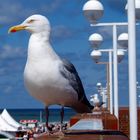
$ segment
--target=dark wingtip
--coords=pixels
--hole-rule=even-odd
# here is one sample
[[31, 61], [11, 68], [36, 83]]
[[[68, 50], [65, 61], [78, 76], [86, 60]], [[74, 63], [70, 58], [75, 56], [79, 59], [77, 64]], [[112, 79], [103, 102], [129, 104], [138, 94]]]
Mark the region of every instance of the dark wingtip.
[[94, 106], [91, 105], [90, 108], [92, 111], [94, 108]]

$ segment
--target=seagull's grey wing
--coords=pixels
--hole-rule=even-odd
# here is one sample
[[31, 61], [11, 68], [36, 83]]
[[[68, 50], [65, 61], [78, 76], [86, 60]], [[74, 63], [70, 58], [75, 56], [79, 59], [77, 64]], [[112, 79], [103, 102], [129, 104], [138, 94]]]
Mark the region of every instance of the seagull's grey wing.
[[89, 102], [86, 97], [82, 83], [78, 74], [73, 64], [68, 61], [64, 59], [62, 60], [63, 64], [63, 67], [61, 69], [61, 73], [63, 76], [64, 77], [69, 80], [69, 82], [70, 84], [77, 93], [78, 95], [78, 100], [89, 107], [91, 110], [93, 107]]

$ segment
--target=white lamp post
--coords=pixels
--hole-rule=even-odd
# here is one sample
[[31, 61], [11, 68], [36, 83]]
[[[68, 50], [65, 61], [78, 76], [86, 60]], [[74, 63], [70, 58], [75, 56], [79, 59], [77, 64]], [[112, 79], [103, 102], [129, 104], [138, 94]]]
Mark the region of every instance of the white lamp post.
[[113, 86], [112, 73], [112, 61], [113, 63], [112, 58], [112, 53], [114, 52], [110, 51], [109, 52], [109, 84], [110, 98], [110, 113], [113, 114]]
[[[136, 83], [137, 90], [140, 90], [140, 86], [138, 80]], [[138, 105], [140, 108], [140, 93], [138, 96]], [[138, 93], [137, 92], [137, 94], [138, 94]]]
[[[137, 102], [136, 85], [136, 26], [136, 18], [139, 19], [140, 19], [140, 1], [138, 0], [128, 0], [128, 5], [126, 6], [126, 10], [128, 7], [128, 26], [129, 42], [128, 40], [129, 46], [128, 56], [129, 64], [129, 110], [130, 122], [129, 120], [130, 126], [130, 139], [133, 140], [137, 140], [138, 138], [137, 129], [138, 131], [137, 124]], [[136, 7], [136, 12], [135, 10]]]
[[[103, 5], [98, 1], [98, 3], [97, 0], [89, 0], [83, 7], [84, 14], [86, 11], [86, 15], [85, 15], [90, 22], [91, 24], [92, 22], [91, 26], [112, 26], [113, 30], [113, 53], [114, 73], [113, 72], [114, 76], [114, 113], [117, 118], [118, 118], [118, 73], [117, 58], [117, 26], [126, 25], [129, 23], [103, 23], [95, 24], [95, 20], [97, 19], [97, 20], [101, 17], [101, 14], [99, 14], [100, 16], [97, 18], [97, 17], [92, 20], [92, 16], [90, 16], [91, 10], [93, 15], [95, 10], [95, 14], [98, 15], [98, 14], [97, 13], [99, 10], [99, 13], [103, 13], [103, 8], [104, 10], [103, 6], [99, 6], [99, 5]], [[89, 4], [89, 1], [91, 5], [91, 2], [93, 6], [94, 5], [92, 8]], [[95, 2], [96, 3], [97, 1], [98, 4], [96, 8], [96, 6]], [[87, 10], [90, 9], [90, 11]], [[89, 11], [89, 15], [88, 13]]]
[[[112, 92], [113, 94], [112, 90], [113, 92], [112, 87], [112, 57], [113, 49], [102, 49], [98, 50], [93, 50], [90, 55], [91, 55], [91, 56], [96, 63], [101, 64], [107, 64], [107, 77], [108, 93], [108, 100], [109, 106], [108, 108], [110, 109], [110, 113], [113, 114], [113, 97]], [[120, 63], [122, 59], [123, 59], [125, 54], [124, 51], [126, 51], [122, 49], [118, 49], [117, 52], [117, 59], [118, 63]], [[109, 53], [109, 62], [99, 62], [100, 59], [102, 55], [102, 51], [103, 52]], [[109, 65], [109, 69], [108, 67]]]
[[140, 108], [140, 95], [138, 95], [139, 99], [139, 104], [138, 102]]
[[114, 71], [113, 75], [114, 79], [114, 113], [117, 118], [119, 118], [119, 112], [118, 97], [118, 65], [117, 50], [117, 26], [121, 26], [128, 25], [128, 23], [101, 23], [97, 24], [92, 24], [92, 26], [112, 26], [113, 30], [113, 62], [114, 66], [113, 64], [114, 69], [113, 67]]
[[[135, 20], [136, 20], [135, 18], [139, 19], [140, 17], [140, 0], [128, 0], [128, 24], [129, 44], [129, 52], [128, 56], [129, 60], [129, 95], [130, 119], [130, 136], [131, 140], [136, 140], [138, 139], [137, 132], [137, 112], [136, 95], [136, 30], [135, 26], [136, 26]], [[113, 110], [117, 110], [115, 112], [115, 114], [118, 118], [118, 93], [117, 95], [118, 91], [117, 86], [118, 86], [117, 75], [117, 64], [116, 66], [117, 61], [116, 57], [117, 51], [116, 52], [117, 48], [116, 49], [117, 44], [116, 37], [117, 37], [116, 26], [120, 24], [118, 23], [113, 23], [115, 24], [110, 24], [110, 26], [113, 26], [113, 36], [114, 60], [114, 96], [116, 100], [115, 109]], [[103, 24], [102, 24], [98, 25], [99, 26], [103, 26]], [[108, 23], [104, 24], [108, 26]], [[93, 11], [94, 13], [94, 9], [95, 9], [94, 7]], [[83, 10], [85, 10], [84, 7]], [[135, 10], [136, 7], [136, 12]], [[122, 22], [121, 25], [123, 24]], [[91, 23], [91, 20], [90, 21]]]
[[[101, 49], [103, 50], [99, 49], [101, 50], [93, 50], [90, 55], [91, 55], [91, 56], [93, 59], [97, 64], [106, 64], [107, 66], [107, 85], [108, 99], [108, 108], [111, 114], [113, 114], [113, 108], [112, 93], [112, 49], [103, 49], [105, 50]], [[108, 52], [109, 54], [109, 62], [99, 62], [100, 57], [101, 58], [102, 52]], [[96, 56], [97, 58], [97, 54], [94, 52], [100, 52], [100, 56], [98, 54], [99, 57], [97, 62]]]

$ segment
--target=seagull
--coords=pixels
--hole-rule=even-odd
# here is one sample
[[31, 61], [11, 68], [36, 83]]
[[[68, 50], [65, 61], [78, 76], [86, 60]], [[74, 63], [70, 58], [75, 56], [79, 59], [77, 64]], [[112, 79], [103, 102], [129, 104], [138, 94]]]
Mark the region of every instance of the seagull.
[[98, 110], [104, 103], [105, 102], [100, 102], [100, 100], [98, 96], [98, 94], [94, 94], [93, 96], [92, 94], [90, 101], [93, 102], [94, 110]]
[[46, 125], [48, 129], [48, 123], [49, 113], [48, 106], [56, 104], [62, 106], [61, 115], [61, 124], [63, 123], [64, 111], [64, 107], [69, 107], [73, 108], [76, 112], [81, 113], [88, 113], [92, 112], [93, 106], [91, 105], [86, 97], [82, 83], [78, 74], [73, 64], [67, 60], [60, 58], [53, 49], [50, 43], [50, 37], [51, 27], [49, 21], [45, 16], [39, 15], [33, 15], [29, 17], [25, 20], [25, 21], [18, 25], [11, 27], [8, 32], [11, 33], [16, 32], [22, 30], [26, 30], [30, 32], [31, 34], [28, 45], [28, 49], [27, 60], [24, 71], [24, 80], [25, 86], [30, 95], [39, 100], [45, 105], [46, 109]]

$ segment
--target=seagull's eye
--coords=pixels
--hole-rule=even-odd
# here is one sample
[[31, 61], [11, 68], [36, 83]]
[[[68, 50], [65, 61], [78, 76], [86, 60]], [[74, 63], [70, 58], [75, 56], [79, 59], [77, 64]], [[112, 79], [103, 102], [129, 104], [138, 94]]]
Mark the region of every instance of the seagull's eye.
[[36, 20], [32, 19], [28, 21], [28, 23], [32, 23]]

